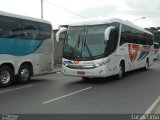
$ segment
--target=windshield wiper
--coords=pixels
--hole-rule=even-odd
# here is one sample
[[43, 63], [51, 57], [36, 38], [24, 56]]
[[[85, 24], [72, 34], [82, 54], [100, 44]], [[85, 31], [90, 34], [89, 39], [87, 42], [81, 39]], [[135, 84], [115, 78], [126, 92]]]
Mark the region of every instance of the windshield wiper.
[[71, 55], [75, 55], [73, 54], [75, 51], [76, 45], [79, 49], [80, 41], [80, 36], [79, 34], [78, 39], [75, 45], [72, 50], [70, 55], [69, 56], [73, 58], [74, 56]]
[[87, 44], [86, 43], [86, 38], [85, 36], [84, 45], [84, 49], [86, 45], [86, 47], [90, 56], [92, 60], [94, 60], [93, 56]]
[[[80, 42], [80, 34], [77, 42], [77, 46], [79, 49]], [[75, 46], [76, 46], [76, 45], [75, 44]]]

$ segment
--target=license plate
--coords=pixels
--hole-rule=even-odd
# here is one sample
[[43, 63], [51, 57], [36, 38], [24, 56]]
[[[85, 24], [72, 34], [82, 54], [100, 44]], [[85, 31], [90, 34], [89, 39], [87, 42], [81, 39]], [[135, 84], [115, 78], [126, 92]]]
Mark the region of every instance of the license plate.
[[83, 71], [77, 71], [77, 75], [85, 75], [85, 72]]

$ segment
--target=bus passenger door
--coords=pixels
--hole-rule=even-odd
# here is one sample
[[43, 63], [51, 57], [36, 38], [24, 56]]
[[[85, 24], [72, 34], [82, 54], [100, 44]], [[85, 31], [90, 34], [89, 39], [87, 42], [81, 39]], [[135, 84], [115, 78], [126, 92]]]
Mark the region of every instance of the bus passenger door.
[[105, 50], [108, 57], [109, 62], [108, 67], [108, 72], [111, 76], [112, 75], [116, 72], [116, 65], [118, 61], [118, 58], [116, 54], [117, 45], [118, 45], [119, 30], [118, 28], [114, 28], [116, 29], [111, 30], [110, 34], [109, 39], [107, 42], [106, 48], [108, 49], [106, 50]]

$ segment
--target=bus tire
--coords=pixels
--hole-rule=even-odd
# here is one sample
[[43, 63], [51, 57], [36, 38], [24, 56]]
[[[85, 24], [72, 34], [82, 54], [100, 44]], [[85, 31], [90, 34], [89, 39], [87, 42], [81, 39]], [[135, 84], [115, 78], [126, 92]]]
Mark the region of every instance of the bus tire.
[[123, 77], [124, 73], [124, 66], [122, 62], [121, 62], [119, 66], [119, 70], [117, 76], [115, 77], [119, 80]]
[[144, 69], [146, 72], [149, 68], [149, 61], [147, 57], [146, 63]]
[[14, 73], [12, 69], [8, 66], [4, 66], [0, 67], [0, 87], [6, 87], [10, 86], [12, 82], [14, 79]]
[[31, 76], [31, 70], [29, 66], [25, 64], [21, 65], [21, 66], [18, 73], [17, 78], [16, 76], [17, 80], [15, 80], [19, 83], [26, 83], [30, 80]]

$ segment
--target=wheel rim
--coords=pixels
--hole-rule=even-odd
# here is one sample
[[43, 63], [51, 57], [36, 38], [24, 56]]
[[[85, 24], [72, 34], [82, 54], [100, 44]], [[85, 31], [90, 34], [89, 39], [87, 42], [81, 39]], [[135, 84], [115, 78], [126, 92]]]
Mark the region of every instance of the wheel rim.
[[11, 78], [10, 75], [10, 74], [6, 69], [4, 72], [3, 70], [0, 74], [0, 77], [1, 83], [5, 84], [9, 82]]
[[23, 81], [27, 81], [29, 77], [29, 71], [26, 69], [22, 69], [20, 75], [21, 73], [20, 77], [21, 75], [21, 80]]

